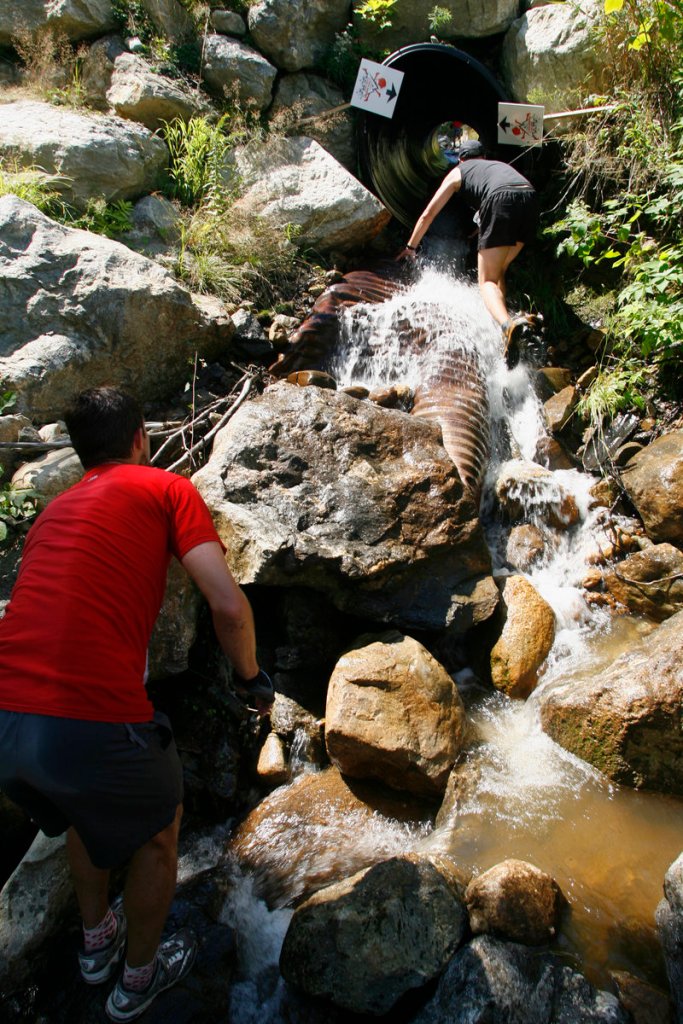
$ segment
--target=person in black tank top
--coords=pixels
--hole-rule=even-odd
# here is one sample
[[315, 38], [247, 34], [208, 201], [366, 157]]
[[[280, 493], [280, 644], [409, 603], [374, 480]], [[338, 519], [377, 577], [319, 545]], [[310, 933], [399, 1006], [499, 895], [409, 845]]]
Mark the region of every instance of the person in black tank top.
[[539, 214], [536, 192], [529, 181], [505, 162], [486, 159], [483, 145], [475, 140], [467, 140], [461, 145], [458, 165], [448, 173], [417, 221], [405, 248], [398, 258], [413, 258], [422, 239], [436, 216], [456, 192], [476, 211], [474, 218], [479, 230], [478, 249], [478, 282], [484, 304], [495, 321], [501, 325], [507, 349], [517, 328], [524, 326], [534, 326], [537, 318], [530, 314], [519, 314], [512, 318], [507, 308], [505, 277], [507, 269], [526, 243], [534, 238]]

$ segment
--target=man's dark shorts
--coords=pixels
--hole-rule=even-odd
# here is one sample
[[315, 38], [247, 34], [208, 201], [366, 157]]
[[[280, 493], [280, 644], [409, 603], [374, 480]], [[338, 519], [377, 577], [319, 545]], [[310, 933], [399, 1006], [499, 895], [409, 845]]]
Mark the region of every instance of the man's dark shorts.
[[29, 815], [48, 836], [57, 836], [73, 825], [95, 866], [106, 869], [123, 864], [142, 845], [173, 822], [183, 794], [181, 765], [168, 719], [157, 713], [153, 722], [128, 724], [102, 723], [0, 710], [0, 788]]
[[535, 238], [539, 217], [539, 205], [535, 189], [520, 187], [497, 191], [483, 203], [479, 211], [479, 233], [478, 246], [479, 250], [530, 242]]

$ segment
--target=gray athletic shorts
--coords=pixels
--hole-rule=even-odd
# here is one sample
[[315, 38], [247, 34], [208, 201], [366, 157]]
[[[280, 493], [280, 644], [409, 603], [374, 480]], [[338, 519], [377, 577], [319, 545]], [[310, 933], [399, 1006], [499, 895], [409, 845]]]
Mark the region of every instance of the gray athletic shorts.
[[490, 198], [483, 203], [479, 211], [479, 233], [478, 246], [479, 250], [530, 242], [535, 238], [539, 217], [539, 207], [536, 191], [532, 188], [512, 188], [495, 192]]
[[127, 724], [94, 722], [0, 710], [0, 789], [35, 821], [48, 836], [58, 836], [72, 825], [83, 842], [94, 866], [107, 869], [124, 864], [142, 845], [172, 823], [183, 796], [182, 769], [168, 718], [158, 713], [152, 722]]

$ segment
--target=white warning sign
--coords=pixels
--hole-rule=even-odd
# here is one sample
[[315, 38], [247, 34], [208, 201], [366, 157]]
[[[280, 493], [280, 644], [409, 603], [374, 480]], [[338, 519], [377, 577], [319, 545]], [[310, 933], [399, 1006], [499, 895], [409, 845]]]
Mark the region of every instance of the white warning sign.
[[497, 139], [499, 144], [509, 144], [528, 147], [543, 144], [543, 120], [545, 108], [541, 105], [516, 104], [499, 102], [498, 107], [498, 134]]
[[400, 71], [363, 58], [360, 65], [352, 96], [350, 102], [352, 106], [389, 118], [393, 116], [404, 73]]

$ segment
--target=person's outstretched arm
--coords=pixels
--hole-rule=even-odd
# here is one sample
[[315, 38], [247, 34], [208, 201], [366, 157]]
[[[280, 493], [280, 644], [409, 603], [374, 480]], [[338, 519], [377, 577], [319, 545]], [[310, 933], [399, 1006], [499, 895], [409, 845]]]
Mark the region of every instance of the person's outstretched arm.
[[418, 219], [404, 250], [400, 255], [414, 255], [416, 249], [437, 215], [444, 207], [450, 198], [460, 189], [462, 178], [460, 170], [456, 167], [447, 174], [440, 186]]
[[181, 563], [204, 595], [211, 610], [214, 628], [222, 650], [230, 660], [238, 676], [246, 680], [251, 680], [260, 673], [256, 655], [256, 648], [254, 622], [251, 606], [243, 592], [234, 579], [225, 561], [224, 555], [219, 543], [210, 541], [195, 546], [182, 558]]

